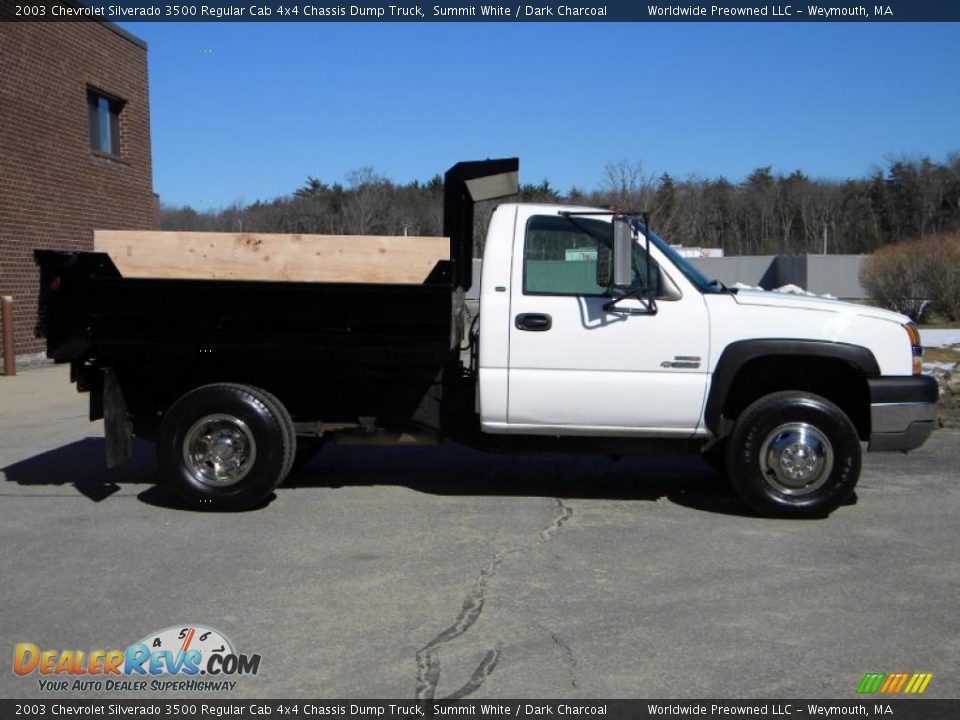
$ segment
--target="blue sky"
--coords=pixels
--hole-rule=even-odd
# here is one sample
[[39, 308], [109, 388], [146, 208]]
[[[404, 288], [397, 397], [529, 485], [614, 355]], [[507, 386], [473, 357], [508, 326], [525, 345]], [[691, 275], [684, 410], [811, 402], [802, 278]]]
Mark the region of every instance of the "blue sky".
[[548, 179], [560, 189], [599, 187], [607, 162], [641, 160], [646, 172], [742, 179], [753, 168], [767, 164], [784, 173], [799, 169], [814, 177], [837, 178], [865, 175], [892, 155], [943, 157], [960, 146], [960, 24], [728, 23], [567, 24], [243, 23], [122, 23], [123, 27], [148, 42], [155, 188], [163, 202], [208, 208], [289, 194], [310, 176], [342, 182], [349, 171], [368, 166], [396, 181], [425, 180], [459, 160], [518, 155], [524, 183]]

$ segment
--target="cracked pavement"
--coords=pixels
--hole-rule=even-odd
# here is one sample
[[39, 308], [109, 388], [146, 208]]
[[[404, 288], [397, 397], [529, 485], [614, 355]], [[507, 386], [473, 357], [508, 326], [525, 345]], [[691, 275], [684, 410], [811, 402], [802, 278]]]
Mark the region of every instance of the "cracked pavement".
[[[435, 699], [440, 676], [440, 649], [469, 630], [480, 617], [486, 602], [488, 584], [494, 579], [498, 566], [508, 558], [535, 550], [541, 545], [550, 541], [573, 514], [573, 510], [559, 498], [554, 498], [559, 512], [548, 525], [540, 531], [538, 540], [527, 546], [511, 548], [497, 551], [490, 562], [481, 569], [471, 590], [464, 599], [461, 610], [453, 624], [447, 628], [417, 653], [418, 668], [416, 694], [417, 700], [428, 701]], [[439, 699], [451, 700], [468, 697], [478, 690], [496, 666], [500, 656], [500, 643], [488, 651], [465, 685], [449, 695]], [[570, 653], [570, 649], [551, 634], [555, 642]]]
[[[487, 456], [454, 445], [435, 448], [327, 448], [263, 509], [235, 514], [186, 513], [152, 483], [156, 472], [151, 446], [139, 442], [132, 462], [109, 471], [103, 465], [102, 425], [86, 421], [86, 397], [75, 394], [64, 367], [43, 367], [0, 380], [0, 650], [10, 658], [18, 641], [56, 649], [119, 648], [171, 624], [206, 624], [226, 633], [240, 652], [262, 654], [261, 672], [222, 697], [429, 698], [799, 697], [855, 698], [855, 687], [866, 671], [933, 672], [926, 697], [960, 696], [960, 638], [958, 537], [960, 432], [942, 429], [916, 454], [866, 454], [857, 500], [825, 520], [792, 522], [753, 518], [698, 458], [609, 458], [582, 456]], [[0, 675], [0, 697], [41, 697], [35, 677], [17, 678], [7, 667]]]

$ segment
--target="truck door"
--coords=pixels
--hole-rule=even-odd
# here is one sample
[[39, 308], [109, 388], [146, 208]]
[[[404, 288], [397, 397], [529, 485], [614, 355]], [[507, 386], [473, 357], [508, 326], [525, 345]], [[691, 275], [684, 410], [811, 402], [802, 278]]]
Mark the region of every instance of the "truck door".
[[[581, 434], [649, 434], [679, 437], [691, 435], [698, 429], [707, 381], [709, 333], [707, 308], [701, 294], [651, 246], [653, 287], [660, 296], [657, 314], [633, 315], [620, 314], [603, 309], [612, 298], [596, 279], [598, 248], [613, 241], [610, 218], [542, 214], [521, 208], [516, 225], [511, 284], [507, 432], [568, 435]], [[639, 242], [634, 247], [634, 276], [639, 280], [646, 277], [647, 256]], [[642, 309], [640, 301], [631, 299], [618, 303], [619, 307]]]

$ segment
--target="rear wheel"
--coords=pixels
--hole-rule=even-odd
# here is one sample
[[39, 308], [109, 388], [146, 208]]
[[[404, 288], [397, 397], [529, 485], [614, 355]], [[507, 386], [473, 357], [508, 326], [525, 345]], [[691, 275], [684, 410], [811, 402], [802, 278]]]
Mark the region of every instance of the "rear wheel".
[[157, 449], [161, 475], [174, 491], [192, 506], [202, 509], [244, 509], [258, 504], [283, 480], [291, 465], [294, 450], [289, 417], [284, 407], [272, 395], [248, 386], [232, 384], [214, 384], [198, 388], [181, 397], [170, 409], [161, 423]]
[[861, 447], [856, 429], [843, 411], [825, 398], [809, 393], [791, 391], [771, 394], [756, 401], [741, 414], [729, 439], [727, 453], [727, 470], [734, 489], [749, 506], [762, 515], [784, 517], [819, 517], [827, 515], [850, 497], [858, 480], [861, 466]]

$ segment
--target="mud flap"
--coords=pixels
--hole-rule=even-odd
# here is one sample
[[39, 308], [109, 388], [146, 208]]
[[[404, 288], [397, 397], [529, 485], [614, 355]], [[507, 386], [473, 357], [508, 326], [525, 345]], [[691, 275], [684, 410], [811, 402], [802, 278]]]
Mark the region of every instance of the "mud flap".
[[106, 440], [106, 463], [109, 468], [115, 467], [129, 458], [132, 454], [132, 433], [133, 427], [122, 392], [119, 382], [113, 368], [103, 368], [103, 381], [102, 398], [105, 436]]

